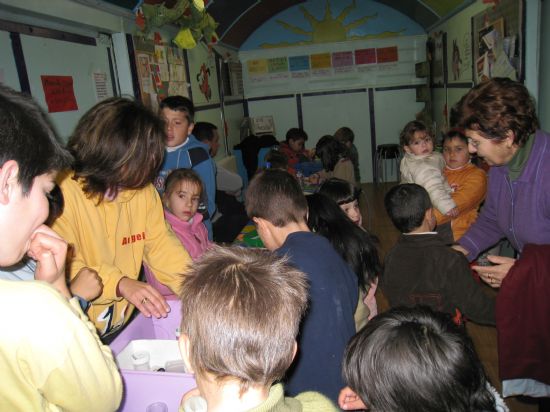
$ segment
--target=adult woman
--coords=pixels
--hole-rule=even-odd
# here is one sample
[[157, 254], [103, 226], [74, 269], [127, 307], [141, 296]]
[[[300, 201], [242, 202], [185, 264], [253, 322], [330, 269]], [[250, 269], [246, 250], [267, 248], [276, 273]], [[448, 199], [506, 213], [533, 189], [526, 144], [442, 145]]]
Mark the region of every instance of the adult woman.
[[[535, 104], [524, 85], [505, 78], [494, 78], [477, 86], [465, 95], [457, 105], [458, 125], [464, 128], [469, 141], [469, 151], [483, 158], [490, 166], [488, 191], [485, 204], [477, 220], [459, 241], [460, 248], [470, 260], [474, 260], [481, 252], [497, 243], [500, 239], [506, 237], [519, 253], [527, 243], [550, 244], [550, 135], [537, 129], [539, 124], [535, 111]], [[486, 267], [474, 267], [480, 274], [483, 280], [493, 287], [498, 287], [516, 260], [509, 258], [489, 255], [489, 260], [497, 265]]]
[[82, 267], [88, 267], [96, 271], [102, 279], [103, 287], [101, 295], [93, 303], [87, 314], [104, 337], [127, 323], [135, 306], [146, 316], [165, 317], [169, 307], [162, 295], [149, 285], [138, 280], [142, 262], [146, 262], [158, 280], [174, 291], [178, 291], [190, 257], [172, 231], [167, 228], [160, 199], [152, 183], [162, 160], [164, 149], [164, 126], [161, 120], [145, 107], [129, 99], [111, 98], [98, 103], [82, 117], [67, 145], [75, 160], [74, 170], [59, 176], [58, 183], [64, 195], [65, 207], [63, 213], [53, 224], [53, 228], [74, 247], [69, 276], [73, 279]]

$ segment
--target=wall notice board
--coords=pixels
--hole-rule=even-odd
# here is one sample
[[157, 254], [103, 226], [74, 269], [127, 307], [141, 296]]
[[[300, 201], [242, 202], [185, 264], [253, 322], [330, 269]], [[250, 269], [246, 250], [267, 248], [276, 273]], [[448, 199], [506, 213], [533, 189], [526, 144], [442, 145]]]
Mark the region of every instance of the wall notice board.
[[156, 111], [158, 107], [158, 103], [166, 97], [173, 95], [180, 95], [189, 97], [188, 82], [185, 65], [185, 56], [183, 50], [176, 47], [170, 46], [157, 38], [157, 41], [137, 36], [133, 37], [135, 56], [135, 63], [137, 70], [138, 81], [140, 90], [141, 99], [144, 104]]

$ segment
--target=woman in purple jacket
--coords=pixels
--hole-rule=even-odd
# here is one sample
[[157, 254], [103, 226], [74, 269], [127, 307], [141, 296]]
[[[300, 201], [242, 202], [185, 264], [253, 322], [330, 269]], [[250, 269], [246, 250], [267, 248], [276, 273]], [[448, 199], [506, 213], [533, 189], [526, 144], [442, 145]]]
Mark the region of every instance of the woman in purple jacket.
[[[459, 126], [464, 128], [469, 139], [469, 151], [483, 158], [490, 165], [488, 190], [485, 204], [476, 221], [460, 240], [456, 248], [462, 251], [470, 261], [503, 238], [507, 238], [518, 253], [527, 243], [550, 244], [550, 135], [537, 129], [539, 124], [535, 111], [535, 104], [524, 85], [506, 78], [495, 78], [478, 85], [466, 94], [455, 107]], [[485, 282], [495, 288], [499, 287], [515, 260], [510, 258], [490, 255], [489, 260], [495, 266], [473, 267]]]

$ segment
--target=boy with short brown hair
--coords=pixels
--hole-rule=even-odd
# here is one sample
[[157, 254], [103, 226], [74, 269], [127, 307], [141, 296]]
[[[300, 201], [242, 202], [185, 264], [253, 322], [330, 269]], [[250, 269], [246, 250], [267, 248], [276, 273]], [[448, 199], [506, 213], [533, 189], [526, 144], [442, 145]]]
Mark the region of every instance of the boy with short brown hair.
[[307, 282], [304, 274], [288, 264], [288, 258], [280, 258], [266, 250], [216, 247], [206, 253], [195, 265], [186, 278], [182, 294], [182, 317], [180, 346], [186, 366], [194, 372], [202, 399], [194, 397], [197, 391], [192, 391], [184, 397], [183, 411], [213, 411], [220, 410], [243, 411], [337, 411], [331, 402], [320, 394], [312, 392], [300, 394], [295, 398], [284, 398], [282, 385], [273, 383], [282, 378], [293, 359], [297, 349], [296, 340], [300, 320], [307, 306]]

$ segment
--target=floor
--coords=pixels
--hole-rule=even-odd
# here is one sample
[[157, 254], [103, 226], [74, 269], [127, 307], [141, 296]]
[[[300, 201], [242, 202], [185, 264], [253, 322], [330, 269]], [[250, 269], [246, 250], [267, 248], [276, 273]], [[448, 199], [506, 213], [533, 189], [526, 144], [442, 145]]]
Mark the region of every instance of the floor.
[[[392, 224], [384, 209], [383, 201], [385, 193], [397, 183], [388, 182], [376, 185], [372, 184], [362, 184], [363, 194], [361, 200], [361, 207], [364, 226], [379, 238], [380, 244], [380, 253], [382, 259], [396, 241], [399, 234]], [[497, 342], [496, 331], [494, 327], [481, 326], [470, 322], [467, 325], [467, 330], [473, 341], [491, 383], [500, 391], [501, 387], [498, 375]], [[512, 412], [534, 412], [539, 411], [537, 404], [530, 400], [524, 399], [507, 398], [506, 403]], [[389, 305], [379, 288], [376, 297], [380, 311], [388, 310]]]

